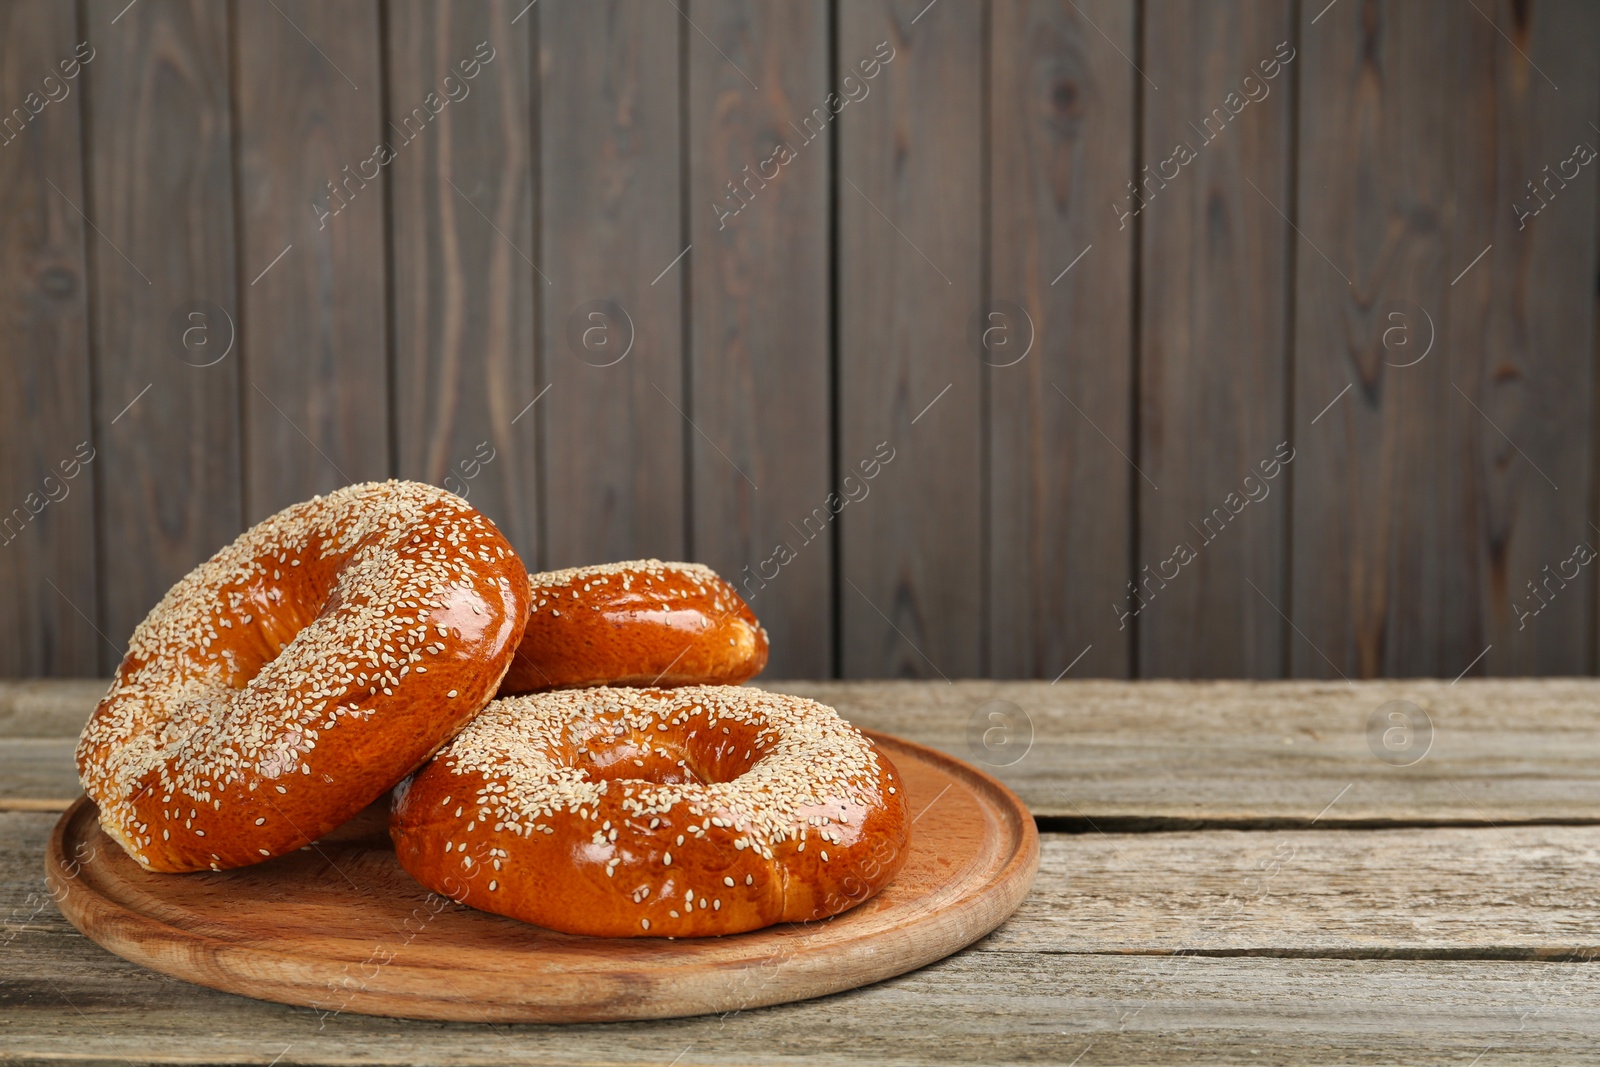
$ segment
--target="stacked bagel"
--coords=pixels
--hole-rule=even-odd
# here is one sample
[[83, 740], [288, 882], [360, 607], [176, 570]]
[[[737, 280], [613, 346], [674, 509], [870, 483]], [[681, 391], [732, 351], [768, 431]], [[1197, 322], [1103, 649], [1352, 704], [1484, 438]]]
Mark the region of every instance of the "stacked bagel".
[[135, 631], [109, 691], [87, 723], [76, 753], [80, 776], [108, 835], [148, 871], [218, 870], [261, 862], [310, 844], [392, 790], [390, 829], [400, 864], [425, 886], [468, 905], [572, 933], [608, 936], [694, 936], [729, 933], [835, 914], [876, 893], [902, 865], [909, 827], [903, 787], [890, 761], [830, 707], [741, 686], [766, 664], [768, 636], [735, 590], [704, 565], [644, 560], [530, 574], [496, 526], [459, 497], [417, 482], [360, 483], [287, 509], [255, 526], [177, 583]]

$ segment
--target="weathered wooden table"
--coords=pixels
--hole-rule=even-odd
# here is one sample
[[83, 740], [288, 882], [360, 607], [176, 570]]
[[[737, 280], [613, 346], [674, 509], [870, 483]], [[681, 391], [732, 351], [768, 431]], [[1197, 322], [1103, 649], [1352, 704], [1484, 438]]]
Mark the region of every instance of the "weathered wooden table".
[[1169, 1063], [1178, 1061], [1499, 1063], [1546, 1057], [1570, 1064], [1600, 1058], [1600, 829], [1600, 680], [1359, 683], [768, 683], [828, 701], [860, 725], [904, 735], [988, 766], [1028, 802], [1044, 831], [1041, 870], [1032, 896], [1009, 922], [972, 948], [926, 969], [844, 995], [719, 1017], [571, 1027], [423, 1023], [301, 1010], [201, 989], [121, 961], [78, 935], [55, 911], [41, 879], [46, 833], [77, 790], [70, 753], [102, 682], [0, 683], [0, 1060], [10, 1062], [343, 1064], [612, 1063]]

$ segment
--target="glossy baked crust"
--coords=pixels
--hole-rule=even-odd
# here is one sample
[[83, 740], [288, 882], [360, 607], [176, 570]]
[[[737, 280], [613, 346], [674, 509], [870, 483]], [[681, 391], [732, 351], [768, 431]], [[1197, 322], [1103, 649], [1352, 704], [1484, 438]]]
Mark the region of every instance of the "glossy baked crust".
[[390, 829], [401, 864], [423, 885], [471, 906], [570, 933], [600, 936], [698, 936], [737, 933], [779, 922], [816, 920], [847, 909], [877, 893], [903, 865], [910, 826], [900, 777], [887, 757], [832, 709], [807, 699], [746, 688], [707, 686], [667, 690], [605, 688], [496, 699], [422, 770], [396, 790]]
[[554, 689], [605, 685], [660, 686], [739, 684], [762, 671], [768, 656], [768, 636], [733, 587], [704, 565], [647, 559], [532, 574], [533, 603], [519, 651], [501, 687], [501, 696]]
[[111, 687], [83, 731], [76, 757], [83, 788], [99, 807], [102, 826], [142, 867], [159, 872], [247, 866], [296, 849], [346, 821], [425, 761], [493, 696], [520, 638], [529, 600], [525, 567], [493, 524], [458, 497], [422, 483], [388, 482], [355, 485], [286, 509], [255, 526], [175, 585], [135, 631]]

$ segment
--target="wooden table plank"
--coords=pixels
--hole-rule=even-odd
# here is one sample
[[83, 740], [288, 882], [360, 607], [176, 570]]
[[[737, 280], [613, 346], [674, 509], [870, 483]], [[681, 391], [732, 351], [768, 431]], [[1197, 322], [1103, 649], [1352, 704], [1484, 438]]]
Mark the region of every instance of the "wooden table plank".
[[[761, 682], [768, 689], [808, 694], [833, 705], [855, 723], [923, 742], [984, 767], [1018, 792], [1036, 816], [1080, 828], [1120, 829], [1206, 825], [1318, 827], [1384, 824], [1479, 824], [1535, 821], [1589, 823], [1600, 818], [1600, 680], [1371, 681], [1354, 685], [1319, 682], [960, 682], [950, 685], [907, 682]], [[16, 795], [66, 802], [79, 791], [69, 759], [47, 766], [38, 751], [15, 748], [7, 737], [75, 738], [106, 683], [91, 681], [0, 683], [0, 777], [29, 766]], [[1373, 712], [1396, 698], [1414, 702], [1433, 722], [1432, 744], [1415, 764], [1400, 768], [1376, 756], [1365, 731]], [[1409, 759], [1425, 750], [1420, 730], [1411, 749], [1390, 758]], [[992, 731], [996, 707], [1009, 723], [1009, 733]]]
[[0, 4], [0, 97], [8, 111], [0, 116], [0, 332], [0, 423], [7, 431], [0, 459], [0, 623], [0, 676], [95, 673], [103, 655], [103, 640], [96, 632], [95, 487], [90, 375], [85, 224], [73, 205], [84, 205], [81, 113], [86, 57], [93, 65], [94, 47], [78, 37], [74, 7], [45, 0]]
[[[1388, 831], [1222, 831], [1133, 834], [1043, 834], [1039, 874], [1032, 894], [1004, 926], [968, 951], [1026, 953], [1247, 955], [1314, 958], [1560, 960], [1600, 957], [1600, 909], [1592, 890], [1600, 864], [1600, 827], [1519, 827], [1479, 829], [1433, 828]], [[45, 841], [58, 816], [50, 812], [0, 812], [0, 912], [14, 928], [68, 936], [72, 929], [53, 907], [39, 913]]]
[[1096, 608], [1108, 637], [1117, 633], [1122, 610], [1138, 633], [1137, 672], [1142, 677], [1281, 677], [1283, 670], [1286, 529], [1289, 474], [1281, 462], [1293, 455], [1285, 422], [1289, 176], [1293, 90], [1291, 8], [1286, 4], [1230, 0], [1223, 3], [1162, 5], [1159, 17], [1145, 18], [1143, 160], [1137, 196], [1125, 191], [1115, 209], [1136, 214], [1140, 251], [1139, 442], [1137, 592], [1121, 591], [1116, 615], [1108, 605]]
[[75, 768], [74, 755], [76, 736], [51, 738], [6, 738], [0, 741], [0, 812], [16, 810], [34, 810], [63, 811], [82, 790]]
[[1578, 143], [1595, 146], [1600, 9], [1589, 3], [1340, 3], [1304, 33], [1302, 120], [1296, 260], [1294, 561], [1292, 675], [1317, 677], [1431, 674], [1548, 674], [1592, 671], [1594, 570], [1573, 559], [1577, 545], [1600, 546], [1591, 527], [1594, 241], [1597, 168], [1568, 163]]
[[[693, 249], [682, 265], [692, 279], [690, 399], [697, 432], [691, 438], [692, 523], [690, 553], [734, 582], [770, 630], [772, 672], [793, 677], [824, 677], [833, 674], [833, 522], [828, 496], [833, 484], [829, 441], [830, 391], [829, 197], [831, 138], [812, 108], [828, 113], [828, 5], [821, 2], [715, 0], [689, 13], [701, 31], [688, 33], [689, 207]], [[873, 85], [851, 70], [850, 92], [871, 94]]]
[[0, 985], [0, 1058], [12, 1063], [125, 1064], [130, 1053], [141, 1063], [358, 1064], [648, 1064], [683, 1067], [701, 1064], [1006, 1064], [1115, 1064], [1192, 1062], [1349, 1063], [1494, 1063], [1541, 1054], [1569, 1063], [1600, 1063], [1600, 968], [1580, 963], [1298, 960], [1189, 957], [1147, 958], [1020, 953], [967, 953], [868, 988], [807, 1002], [718, 1016], [624, 1024], [557, 1026], [446, 1024], [320, 1013], [209, 991], [142, 970], [77, 937], [41, 956], [36, 939], [25, 933], [3, 948], [6, 981]]
[[1600, 907], [1592, 890], [1600, 873], [1600, 827], [1517, 826], [1468, 829], [1214, 831], [1177, 833], [1043, 835], [1040, 871], [1032, 894], [1010, 921], [982, 944], [986, 951], [1232, 955], [1329, 958], [1590, 959], [1600, 955]]
[[[1204, 824], [1308, 825], [1338, 797], [1317, 825], [1376, 823], [1476, 823], [1536, 820], [1591, 822], [1600, 814], [1600, 681], [1565, 680], [1389, 681], [1354, 684], [1287, 682], [959, 682], [949, 685], [902, 682], [762, 682], [767, 687], [815, 696], [861, 726], [907, 736], [983, 766], [1018, 792], [1036, 816], [1084, 824], [1090, 818], [1103, 829]], [[1432, 746], [1413, 766], [1399, 767], [1378, 758], [1368, 740], [1367, 723], [1380, 706], [1397, 699], [1411, 701], [1432, 719]], [[1390, 756], [1400, 762], [1424, 752], [1420, 730], [1408, 751]], [[996, 706], [1010, 725], [989, 734]]]
[[1133, 229], [1105, 207], [1121, 200], [1134, 173], [1135, 105], [1139, 76], [1125, 58], [1135, 53], [1135, 5], [1125, 0], [1086, 0], [1075, 6], [1044, 0], [1001, 0], [992, 6], [990, 38], [990, 279], [988, 337], [996, 344], [982, 348], [989, 386], [989, 671], [997, 677], [1056, 677], [1072, 664], [1073, 677], [1128, 677], [1132, 631], [1117, 629], [1111, 606], [1125, 600], [1132, 492], [1139, 476], [1115, 451], [1132, 454], [1131, 354]]
[[[385, 128], [398, 156], [390, 166], [394, 260], [395, 434], [399, 475], [438, 484], [464, 496], [494, 521], [525, 560], [538, 560], [537, 433], [546, 405], [536, 404], [536, 313], [547, 284], [536, 269], [532, 102], [531, 13], [513, 24], [526, 3], [438, 4], [409, 0], [387, 6], [390, 122]], [[441, 113], [426, 126], [413, 111], [432, 94]]]
[[96, 704], [108, 691], [110, 679], [92, 678], [44, 679], [0, 680], [0, 739], [19, 737], [77, 737]]

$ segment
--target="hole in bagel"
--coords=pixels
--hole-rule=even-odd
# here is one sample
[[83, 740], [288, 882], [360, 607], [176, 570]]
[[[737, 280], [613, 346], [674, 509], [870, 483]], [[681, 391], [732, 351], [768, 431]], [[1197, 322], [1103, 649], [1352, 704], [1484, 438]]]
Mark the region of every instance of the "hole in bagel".
[[228, 651], [229, 683], [233, 689], [244, 689], [269, 664], [283, 653], [300, 633], [324, 612], [330, 594], [331, 580], [321, 584], [320, 589], [297, 574], [301, 581], [293, 583], [255, 581], [238, 590], [239, 603], [234, 613], [241, 621], [235, 627]]
[[697, 730], [692, 738], [681, 731], [653, 736], [649, 733], [600, 725], [568, 743], [568, 764], [593, 781], [646, 781], [656, 784], [710, 784], [734, 781], [749, 770], [764, 755], [764, 746], [751, 739], [737, 738], [715, 731]]

